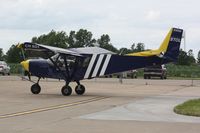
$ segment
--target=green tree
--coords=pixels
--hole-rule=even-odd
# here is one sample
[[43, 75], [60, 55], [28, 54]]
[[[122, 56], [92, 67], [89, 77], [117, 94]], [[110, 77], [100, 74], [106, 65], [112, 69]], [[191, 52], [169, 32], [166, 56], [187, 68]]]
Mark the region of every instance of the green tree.
[[67, 37], [66, 32], [62, 31], [61, 32], [57, 32], [53, 30], [47, 34], [44, 34], [38, 37], [33, 37], [32, 40], [33, 43], [37, 43], [51, 46], [63, 48], [67, 48], [68, 46], [67, 41], [68, 39], [68, 35]]
[[192, 64], [196, 63], [196, 61], [194, 57], [193, 50], [191, 48], [188, 52], [188, 59], [190, 64]]
[[140, 52], [145, 50], [145, 46], [144, 43], [136, 43], [138, 44], [133, 43], [130, 48], [131, 49], [123, 48], [125, 53], [128, 54], [129, 53], [133, 53]]
[[21, 52], [19, 48], [18, 48], [14, 45], [13, 44], [7, 52], [6, 55], [6, 61], [9, 63], [19, 63], [21, 61], [21, 57], [20, 52]]
[[3, 50], [4, 49], [0, 48], [0, 61], [4, 60], [4, 57]]
[[131, 46], [131, 52], [136, 52], [135, 44], [134, 42]]
[[119, 54], [122, 55], [129, 54], [127, 53], [132, 53], [132, 50], [127, 48], [120, 48], [119, 50]]
[[197, 63], [200, 64], [200, 49], [197, 56]]
[[110, 38], [108, 34], [104, 34], [100, 37], [101, 38], [97, 40], [97, 42], [99, 45], [99, 47], [103, 48], [116, 53], [118, 52], [117, 48], [114, 47], [110, 42]]
[[110, 38], [108, 34], [104, 34], [100, 37], [101, 38], [97, 40], [98, 43], [101, 48], [102, 46], [102, 48], [106, 46], [107, 45], [111, 45], [110, 40]]
[[74, 31], [70, 31], [69, 36], [67, 40], [67, 44], [68, 43], [70, 48], [74, 47], [75, 45], [76, 39], [75, 34], [76, 36], [76, 32]]
[[180, 65], [188, 65], [188, 66], [195, 63], [195, 58], [194, 58], [192, 50], [189, 50], [188, 53], [184, 51], [181, 49], [179, 53], [177, 64]]
[[187, 58], [187, 53], [181, 49], [180, 50], [177, 63], [179, 65], [189, 65], [189, 61], [187, 60], [188, 56]]
[[145, 50], [145, 47], [144, 43], [137, 43], [135, 50], [136, 52], [140, 52]]
[[68, 43], [70, 48], [85, 47], [89, 47], [94, 46], [94, 43], [96, 43], [96, 40], [91, 37], [93, 36], [91, 32], [86, 30], [87, 29], [81, 29], [77, 32], [73, 31], [71, 31], [67, 40]]

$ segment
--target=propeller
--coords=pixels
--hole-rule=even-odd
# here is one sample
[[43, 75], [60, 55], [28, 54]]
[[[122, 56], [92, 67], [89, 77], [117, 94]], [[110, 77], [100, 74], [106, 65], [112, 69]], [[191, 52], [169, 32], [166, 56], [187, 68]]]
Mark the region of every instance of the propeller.
[[[22, 46], [23, 44], [18, 43], [17, 45], [18, 46], [16, 47], [21, 49], [20, 55], [21, 59], [21, 64], [24, 68], [24, 64], [26, 60], [25, 53], [25, 52]], [[24, 70], [24, 74], [22, 75], [27, 76], [28, 76], [28, 78], [31, 82], [31, 73], [25, 69]]]

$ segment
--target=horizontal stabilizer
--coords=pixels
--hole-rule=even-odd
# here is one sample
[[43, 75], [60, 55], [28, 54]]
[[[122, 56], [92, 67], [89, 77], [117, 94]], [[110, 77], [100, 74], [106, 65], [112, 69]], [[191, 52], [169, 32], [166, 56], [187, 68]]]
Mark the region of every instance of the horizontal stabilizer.
[[170, 57], [171, 58], [176, 59], [178, 55], [181, 41], [182, 37], [183, 30], [182, 29], [172, 28], [167, 35], [159, 48], [160, 49], [155, 50], [151, 50], [140, 52], [127, 54], [127, 55], [132, 56], [145, 56], [143, 57], [153, 56], [168, 55], [168, 57], [170, 56], [169, 55], [174, 57]]

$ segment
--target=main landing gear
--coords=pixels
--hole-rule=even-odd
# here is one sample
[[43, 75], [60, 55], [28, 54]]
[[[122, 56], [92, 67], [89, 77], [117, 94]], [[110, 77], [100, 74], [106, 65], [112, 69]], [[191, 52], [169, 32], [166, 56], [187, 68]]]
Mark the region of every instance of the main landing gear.
[[[62, 90], [61, 88], [62, 95], [67, 96], [71, 95], [72, 91], [72, 89], [67, 83], [66, 85], [62, 87]], [[85, 87], [81, 84], [79, 83], [81, 82], [77, 82], [78, 85], [75, 87], [75, 91], [77, 95], [83, 95], [85, 92]]]
[[66, 86], [63, 86], [61, 90], [62, 94], [62, 95], [67, 96], [71, 95], [72, 91], [72, 88], [68, 85], [64, 85]]
[[[72, 93], [72, 89], [69, 85], [69, 83], [66, 83], [66, 85], [62, 87], [61, 91], [62, 95], [67, 96], [71, 95]], [[81, 85], [79, 81], [77, 81], [77, 86], [75, 87], [75, 91], [77, 95], [83, 95], [85, 92], [85, 88], [82, 84]], [[34, 94], [39, 94], [41, 92], [41, 88], [39, 84], [40, 77], [37, 82], [38, 83], [33, 84], [31, 87], [31, 92]]]
[[75, 88], [75, 92], [79, 95], [83, 95], [85, 92], [85, 87], [84, 86], [80, 84], [81, 85], [77, 85]]

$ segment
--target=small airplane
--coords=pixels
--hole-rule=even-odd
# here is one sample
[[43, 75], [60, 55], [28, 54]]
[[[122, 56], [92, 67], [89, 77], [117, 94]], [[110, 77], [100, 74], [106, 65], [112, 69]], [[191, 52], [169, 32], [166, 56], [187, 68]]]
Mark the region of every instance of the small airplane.
[[175, 62], [177, 59], [179, 54], [179, 50], [181, 42], [183, 31], [182, 29], [175, 28], [171, 28], [171, 29], [162, 43], [160, 47], [156, 50], [150, 50], [136, 53], [132, 53], [125, 55], [120, 55], [99, 47], [93, 47], [75, 48], [65, 49], [38, 44], [34, 43], [26, 42], [16, 45], [23, 50], [40, 51], [44, 52], [48, 55], [49, 52], [51, 52], [55, 55], [47, 57], [49, 59], [30, 59], [22, 61], [21, 64], [25, 70], [30, 74], [34, 76], [38, 77], [38, 81], [30, 87], [33, 94], [39, 94], [41, 90], [39, 83], [41, 78], [47, 78], [62, 79], [65, 81], [65, 85], [62, 87], [61, 91], [64, 96], [68, 96], [72, 94], [72, 89], [69, 85], [70, 82], [77, 82], [75, 89], [76, 94], [81, 95], [85, 94], [85, 88], [81, 83], [80, 85], [80, 80], [93, 78], [105, 75], [127, 71], [135, 69], [142, 68], [149, 66], [165, 64], [171, 62]]

